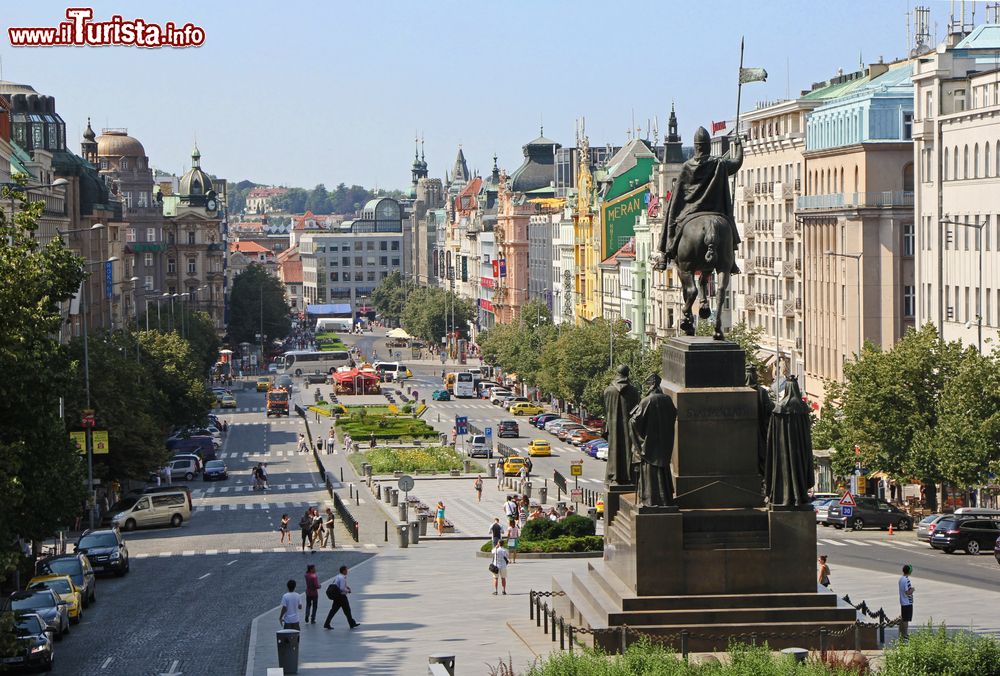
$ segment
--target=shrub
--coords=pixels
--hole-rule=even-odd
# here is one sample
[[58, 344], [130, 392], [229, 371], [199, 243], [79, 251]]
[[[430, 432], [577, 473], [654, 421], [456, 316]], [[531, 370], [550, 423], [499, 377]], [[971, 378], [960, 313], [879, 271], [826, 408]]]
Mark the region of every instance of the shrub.
[[596, 524], [592, 519], [578, 515], [570, 515], [558, 523], [561, 533], [570, 536], [578, 537], [587, 536], [593, 536], [596, 532]]
[[521, 538], [525, 541], [539, 541], [557, 537], [559, 533], [556, 532], [559, 526], [558, 522], [553, 522], [546, 518], [540, 518], [527, 521], [521, 530]]
[[403, 472], [433, 471], [442, 472], [462, 468], [463, 458], [450, 448], [437, 446], [414, 448], [375, 448], [353, 455], [350, 460], [359, 468], [361, 461], [370, 463], [374, 474], [387, 474], [398, 471]]
[[410, 414], [413, 410], [413, 407], [409, 402], [402, 407], [402, 413], [406, 414]]
[[556, 538], [564, 536], [577, 537], [593, 536], [596, 532], [596, 525], [591, 519], [577, 515], [571, 515], [560, 521], [554, 522], [547, 519], [536, 519], [528, 521], [522, 529], [522, 539], [528, 541], [538, 541]]
[[929, 676], [937, 674], [948, 674], [952, 676], [969, 676], [986, 673], [1000, 663], [1000, 642], [995, 636], [974, 634], [962, 631], [949, 635], [944, 625], [934, 629], [929, 623], [926, 628], [911, 634], [907, 643], [898, 643], [885, 653], [885, 667], [883, 673], [889, 676]]
[[[517, 551], [521, 553], [543, 553], [599, 551], [603, 550], [603, 536], [588, 536], [580, 537], [563, 536], [539, 541], [527, 541], [522, 538], [518, 544]], [[492, 549], [492, 541], [488, 541], [481, 546], [481, 551], [489, 553]]]

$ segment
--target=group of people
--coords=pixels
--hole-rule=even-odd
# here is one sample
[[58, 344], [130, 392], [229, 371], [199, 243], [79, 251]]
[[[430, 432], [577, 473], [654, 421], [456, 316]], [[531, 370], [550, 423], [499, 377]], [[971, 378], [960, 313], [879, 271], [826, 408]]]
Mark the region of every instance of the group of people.
[[268, 490], [268, 476], [266, 463], [258, 463], [252, 467], [252, 474], [254, 481], [252, 489], [255, 490]]
[[[910, 564], [904, 564], [902, 568], [902, 574], [897, 583], [900, 607], [901, 611], [900, 615], [899, 636], [901, 640], [906, 640], [908, 636], [908, 627], [913, 618], [913, 601], [915, 589], [910, 579], [913, 568]], [[817, 584], [831, 590], [831, 583], [830, 579], [831, 571], [828, 561], [828, 555], [823, 554], [818, 557], [817, 570]]]
[[[335, 548], [335, 536], [334, 532], [335, 514], [331, 508], [327, 506], [325, 513], [321, 513], [317, 507], [309, 507], [298, 522], [301, 533], [301, 549], [304, 554], [308, 542], [310, 551], [315, 552], [317, 548], [321, 548], [328, 546]], [[280, 544], [284, 544], [287, 537], [288, 544], [292, 544], [290, 532], [290, 520], [288, 514], [283, 514], [279, 526]]]
[[[297, 582], [293, 578], [287, 581], [286, 586], [288, 591], [282, 596], [279, 613], [279, 622], [284, 629], [301, 630], [301, 622], [315, 624], [321, 586], [315, 564], [308, 564], [305, 576], [306, 589], [304, 613], [299, 614], [303, 607], [301, 595], [296, 592]], [[348, 596], [352, 590], [347, 583], [348, 569], [347, 565], [342, 565], [326, 591], [326, 595], [333, 602], [323, 625], [324, 629], [332, 630], [331, 622], [338, 611], [342, 610], [352, 630], [361, 625], [353, 617]]]

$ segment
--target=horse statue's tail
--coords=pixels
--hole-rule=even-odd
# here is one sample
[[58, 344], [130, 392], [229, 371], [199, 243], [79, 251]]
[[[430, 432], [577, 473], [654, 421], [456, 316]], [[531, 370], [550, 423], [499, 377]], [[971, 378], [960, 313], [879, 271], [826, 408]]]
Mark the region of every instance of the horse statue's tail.
[[716, 260], [716, 236], [714, 228], [710, 227], [706, 229], [704, 239], [707, 249], [705, 255], [705, 262], [711, 264]]

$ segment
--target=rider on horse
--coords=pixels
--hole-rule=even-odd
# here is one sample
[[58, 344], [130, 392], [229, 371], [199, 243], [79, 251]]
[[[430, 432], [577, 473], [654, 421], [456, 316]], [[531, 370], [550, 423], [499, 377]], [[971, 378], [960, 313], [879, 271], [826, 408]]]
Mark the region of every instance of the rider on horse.
[[[711, 213], [725, 217], [730, 225], [734, 250], [738, 248], [740, 239], [733, 217], [728, 177], [738, 171], [743, 162], [743, 151], [741, 141], [738, 134], [733, 137], [734, 149], [732, 158], [710, 156], [711, 137], [704, 127], [699, 127], [694, 136], [695, 155], [685, 162], [673, 191], [666, 217], [666, 225], [658, 249], [665, 254], [665, 259], [677, 259], [677, 250], [684, 226], [693, 216]], [[734, 261], [731, 274], [741, 273]]]

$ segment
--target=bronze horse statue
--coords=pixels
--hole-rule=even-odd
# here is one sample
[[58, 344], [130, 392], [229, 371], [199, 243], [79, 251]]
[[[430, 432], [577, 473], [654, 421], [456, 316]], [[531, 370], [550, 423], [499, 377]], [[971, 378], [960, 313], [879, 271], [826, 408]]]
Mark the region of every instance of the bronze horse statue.
[[684, 299], [682, 329], [689, 336], [695, 335], [695, 323], [692, 308], [700, 293], [699, 317], [707, 320], [711, 315], [708, 285], [713, 272], [718, 275], [714, 340], [723, 340], [722, 311], [732, 274], [740, 273], [735, 264], [735, 249], [739, 242], [739, 235], [734, 223], [729, 188], [729, 177], [739, 169], [743, 160], [742, 144], [738, 135], [733, 138], [732, 156], [713, 157], [709, 154], [711, 142], [708, 132], [700, 127], [694, 135], [695, 155], [683, 165], [667, 209], [665, 227], [653, 259], [656, 269], [665, 269], [669, 260], [673, 260], [681, 279]]

